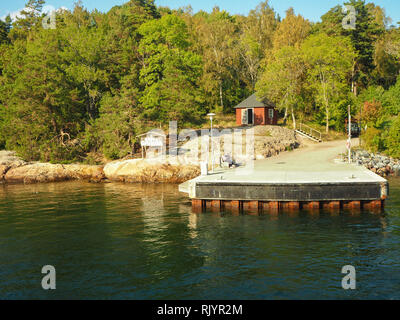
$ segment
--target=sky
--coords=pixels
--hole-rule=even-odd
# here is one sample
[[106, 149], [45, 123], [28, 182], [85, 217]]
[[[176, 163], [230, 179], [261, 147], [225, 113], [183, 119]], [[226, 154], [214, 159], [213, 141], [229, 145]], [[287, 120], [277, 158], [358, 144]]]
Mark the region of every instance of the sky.
[[[195, 13], [200, 10], [211, 11], [214, 6], [218, 6], [223, 9], [233, 14], [242, 14], [246, 15], [250, 10], [254, 9], [262, 0], [155, 0], [155, 3], [160, 6], [167, 6], [171, 8], [176, 8], [191, 5]], [[289, 7], [293, 7], [296, 13], [299, 13], [308, 19], [315, 22], [319, 21], [321, 16], [331, 8], [338, 4], [342, 5], [344, 0], [270, 0], [270, 5], [284, 18], [285, 12]], [[392, 18], [394, 24], [400, 21], [400, 0], [373, 0], [368, 2], [374, 2], [375, 4], [385, 8], [387, 15]], [[83, 5], [90, 10], [97, 9], [103, 12], [107, 11], [115, 5], [120, 5], [128, 1], [126, 0], [82, 0]], [[15, 15], [19, 10], [23, 9], [27, 0], [15, 0], [11, 1], [5, 0], [0, 0], [0, 18], [3, 19], [8, 14]], [[61, 7], [72, 9], [76, 0], [46, 0], [46, 5], [49, 5], [57, 9]]]

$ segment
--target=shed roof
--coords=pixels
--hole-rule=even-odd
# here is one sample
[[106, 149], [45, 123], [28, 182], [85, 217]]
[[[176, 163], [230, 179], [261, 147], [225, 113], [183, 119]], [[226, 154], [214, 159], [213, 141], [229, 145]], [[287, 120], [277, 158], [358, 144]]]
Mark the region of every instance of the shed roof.
[[265, 98], [261, 99], [260, 99], [255, 95], [257, 94], [253, 94], [233, 108], [248, 108], [267, 107], [275, 107], [275, 106], [272, 102]]

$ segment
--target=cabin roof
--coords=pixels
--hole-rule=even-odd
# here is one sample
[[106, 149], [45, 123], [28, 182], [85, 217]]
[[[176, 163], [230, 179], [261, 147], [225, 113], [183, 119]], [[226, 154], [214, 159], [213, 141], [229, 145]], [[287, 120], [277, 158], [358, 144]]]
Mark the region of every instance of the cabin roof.
[[271, 107], [275, 107], [275, 106], [272, 102], [265, 98], [261, 99], [260, 99], [255, 95], [257, 94], [253, 94], [243, 101], [233, 108], [236, 108], [234, 109], [241, 108], [252, 108]]

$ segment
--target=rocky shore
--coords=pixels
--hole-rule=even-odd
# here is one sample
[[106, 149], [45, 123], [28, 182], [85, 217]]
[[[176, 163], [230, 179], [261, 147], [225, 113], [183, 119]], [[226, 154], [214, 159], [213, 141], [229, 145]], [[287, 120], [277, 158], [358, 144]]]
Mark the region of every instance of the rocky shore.
[[86, 180], [100, 182], [106, 178], [104, 174], [102, 166], [96, 166], [80, 164], [67, 164], [69, 165], [34, 162], [30, 163], [26, 162], [17, 157], [14, 152], [6, 151], [0, 151], [0, 182], [15, 183], [29, 183], [54, 182], [72, 180]]
[[103, 171], [108, 180], [115, 181], [136, 183], [182, 183], [192, 179], [200, 175], [200, 167], [195, 165], [174, 164], [167, 161], [153, 160], [132, 159], [132, 160], [117, 161], [106, 164]]
[[181, 183], [196, 177], [201, 173], [199, 167], [192, 165], [181, 165], [168, 163], [164, 163], [157, 161], [131, 160], [113, 161], [104, 166], [79, 164], [56, 164], [35, 162], [31, 163], [26, 162], [17, 157], [14, 152], [6, 151], [0, 151], [0, 183], [23, 183], [28, 184], [33, 183], [52, 182], [56, 182], [72, 180], [83, 180], [93, 182], [118, 181], [124, 182], [153, 183]]
[[373, 172], [381, 176], [386, 177], [392, 175], [396, 176], [400, 176], [400, 160], [385, 156], [385, 155], [370, 153], [364, 150], [358, 150], [352, 152], [352, 159], [358, 164], [364, 166]]
[[[168, 158], [118, 160], [103, 165], [67, 164], [57, 164], [34, 162], [26, 162], [19, 158], [13, 151], [0, 151], [0, 183], [23, 183], [28, 184], [32, 183], [55, 182], [73, 180], [83, 180], [93, 182], [99, 182], [114, 181], [136, 183], [182, 183], [200, 175], [200, 159], [207, 158], [206, 154], [201, 155], [201, 142], [195, 140], [199, 153], [192, 157], [186, 154], [195, 149], [192, 142], [184, 144], [181, 148], [184, 161], [175, 157]], [[250, 160], [245, 153], [242, 158], [235, 159], [239, 164], [251, 160], [262, 159], [274, 156], [284, 151], [293, 149], [299, 146], [299, 142], [292, 130], [276, 126], [256, 126], [254, 130], [254, 142], [255, 152]], [[239, 145], [245, 150], [245, 140], [241, 141], [232, 141], [235, 146]], [[225, 137], [221, 136], [220, 142], [222, 151]], [[216, 154], [214, 163], [218, 165], [219, 159]]]

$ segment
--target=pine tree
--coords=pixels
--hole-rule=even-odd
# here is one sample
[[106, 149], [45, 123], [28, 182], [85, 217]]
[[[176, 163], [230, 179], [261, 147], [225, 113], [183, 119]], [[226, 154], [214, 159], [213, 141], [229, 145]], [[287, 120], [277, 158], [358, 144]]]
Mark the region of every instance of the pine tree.
[[353, 90], [356, 94], [357, 92], [356, 86], [366, 87], [371, 79], [371, 74], [375, 67], [374, 64], [374, 46], [375, 42], [384, 31], [384, 27], [376, 22], [377, 21], [366, 5], [364, 0], [351, 0], [343, 4], [354, 7], [356, 14], [355, 29], [345, 29], [342, 24], [345, 14], [343, 14], [341, 5], [333, 8], [327, 13], [321, 17], [322, 22], [316, 26], [316, 30], [325, 32], [329, 35], [346, 36], [350, 38], [353, 46], [355, 48], [357, 55], [356, 63], [354, 68], [353, 85]]
[[9, 40], [8, 36], [11, 29], [11, 17], [8, 15], [5, 20], [5, 21], [0, 20], [0, 45], [4, 43], [9, 43]]

